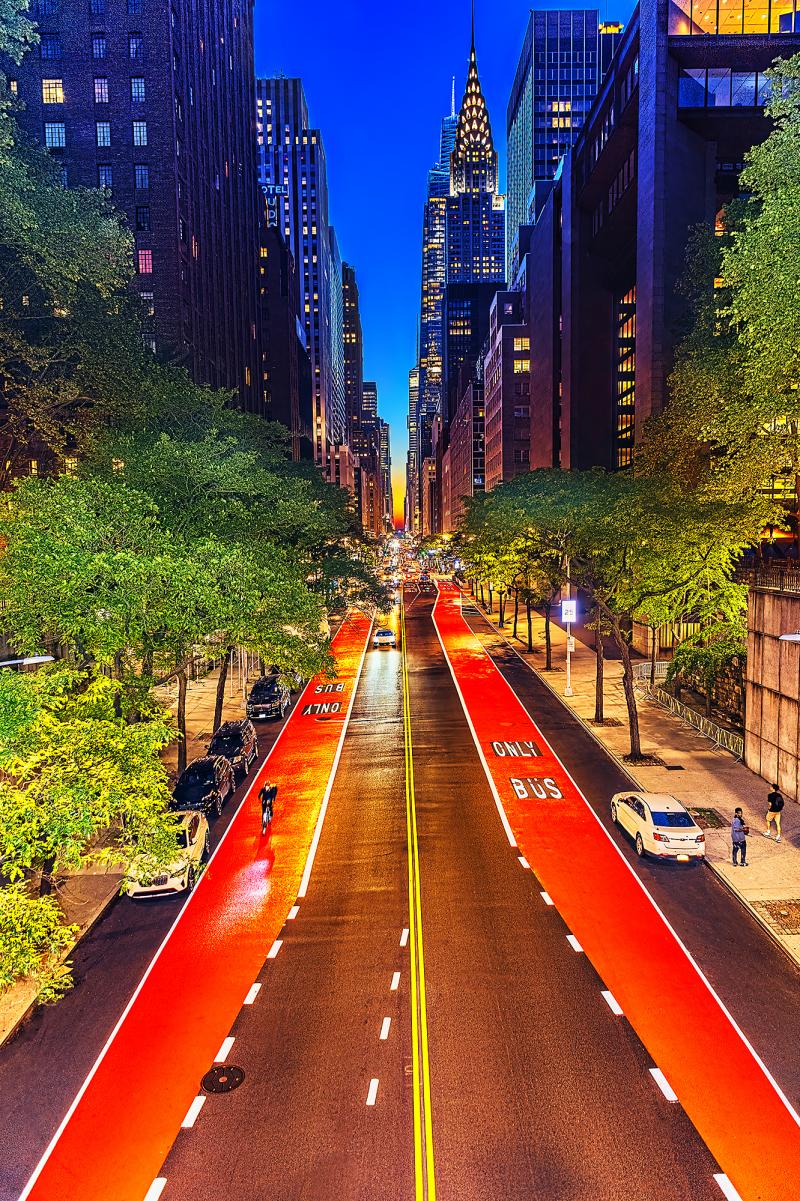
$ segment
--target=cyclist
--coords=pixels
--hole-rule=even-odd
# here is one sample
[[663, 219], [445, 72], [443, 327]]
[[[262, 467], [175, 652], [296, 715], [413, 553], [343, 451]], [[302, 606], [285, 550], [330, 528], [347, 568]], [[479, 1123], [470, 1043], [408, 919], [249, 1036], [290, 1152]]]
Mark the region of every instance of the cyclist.
[[262, 815], [262, 835], [266, 834], [268, 827], [272, 823], [274, 803], [276, 799], [279, 786], [265, 782], [264, 786], [260, 789], [259, 798], [261, 803]]

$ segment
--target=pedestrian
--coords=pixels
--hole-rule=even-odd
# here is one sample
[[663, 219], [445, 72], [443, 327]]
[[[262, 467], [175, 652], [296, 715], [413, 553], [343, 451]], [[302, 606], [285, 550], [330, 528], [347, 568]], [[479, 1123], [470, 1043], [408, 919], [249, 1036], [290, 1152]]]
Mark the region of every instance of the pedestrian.
[[747, 836], [750, 828], [745, 824], [741, 807], [737, 807], [734, 812], [731, 828], [733, 866], [736, 866], [739, 855], [742, 868], [746, 865]]
[[265, 782], [264, 786], [260, 789], [259, 798], [261, 803], [262, 817], [262, 835], [266, 834], [268, 827], [272, 823], [274, 803], [277, 796], [278, 786]]
[[781, 842], [781, 823], [782, 811], [785, 802], [776, 782], [768, 796], [768, 809], [766, 815], [766, 822], [767, 826], [766, 830], [761, 833], [769, 839], [771, 831], [771, 823], [775, 822], [776, 833], [775, 842]]

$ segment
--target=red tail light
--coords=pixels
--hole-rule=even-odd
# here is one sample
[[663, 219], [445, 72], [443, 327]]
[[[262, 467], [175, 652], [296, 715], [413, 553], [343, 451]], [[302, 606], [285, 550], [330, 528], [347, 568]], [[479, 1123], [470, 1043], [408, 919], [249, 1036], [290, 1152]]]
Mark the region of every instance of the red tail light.
[[704, 842], [705, 840], [705, 835], [701, 832], [697, 837], [695, 841], [698, 843]]
[[654, 831], [653, 836], [654, 840], [660, 842], [667, 842], [669, 837], [656, 831]]

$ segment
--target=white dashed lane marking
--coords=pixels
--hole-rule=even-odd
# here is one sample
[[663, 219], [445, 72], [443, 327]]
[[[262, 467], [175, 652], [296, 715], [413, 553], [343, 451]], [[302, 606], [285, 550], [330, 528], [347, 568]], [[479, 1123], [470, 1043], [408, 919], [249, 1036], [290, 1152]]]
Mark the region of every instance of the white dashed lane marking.
[[654, 1067], [648, 1070], [664, 1096], [669, 1102], [673, 1103], [678, 1101], [678, 1097], [666, 1079], [661, 1069]]
[[277, 955], [282, 945], [283, 940], [277, 939], [272, 945], [269, 952], [267, 956], [268, 959], [274, 959]]
[[581, 953], [583, 949], [577, 938], [572, 934], [568, 934], [566, 937], [570, 945], [576, 953]]
[[228, 1036], [223, 1042], [214, 1060], [215, 1063], [225, 1063], [232, 1048], [235, 1040], [235, 1036]]
[[391, 1025], [391, 1017], [386, 1016], [383, 1020], [380, 1033], [380, 1040], [385, 1042], [388, 1038]]
[[602, 989], [601, 994], [611, 1010], [616, 1016], [620, 1016], [623, 1014], [623, 1010], [610, 991]]
[[143, 1201], [158, 1201], [167, 1183], [167, 1179], [163, 1177], [159, 1177], [153, 1181]]
[[198, 1095], [193, 1100], [186, 1115], [181, 1124], [183, 1129], [188, 1129], [193, 1127], [201, 1110], [205, 1103], [206, 1097], [203, 1095]]
[[554, 902], [550, 896], [546, 891], [542, 891], [540, 894], [544, 902], [548, 906], [553, 906]]
[[376, 1102], [377, 1092], [378, 1092], [379, 1080], [376, 1078], [372, 1078], [370, 1082], [366, 1102], [367, 1106], [374, 1106]]
[[400, 946], [403, 947], [407, 946], [409, 935], [409, 928], [403, 928], [400, 939]]
[[400, 979], [400, 975], [401, 975], [399, 971], [395, 971], [393, 974], [390, 986], [390, 991], [396, 991], [399, 987]]
[[262, 986], [260, 983], [254, 983], [251, 987], [246, 996], [244, 1002], [245, 1005], [252, 1005], [255, 1001], [258, 994]]

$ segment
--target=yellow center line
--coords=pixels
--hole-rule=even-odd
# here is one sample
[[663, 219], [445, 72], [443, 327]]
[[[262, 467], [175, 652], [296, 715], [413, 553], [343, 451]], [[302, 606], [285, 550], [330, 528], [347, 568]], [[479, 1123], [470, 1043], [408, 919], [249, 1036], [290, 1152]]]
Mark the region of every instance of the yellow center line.
[[414, 1129], [415, 1201], [435, 1201], [436, 1194], [433, 1145], [430, 1080], [421, 895], [410, 704], [406, 642], [405, 609], [401, 602], [400, 626], [401, 632], [403, 691], [408, 871], [413, 1063], [412, 1069]]

